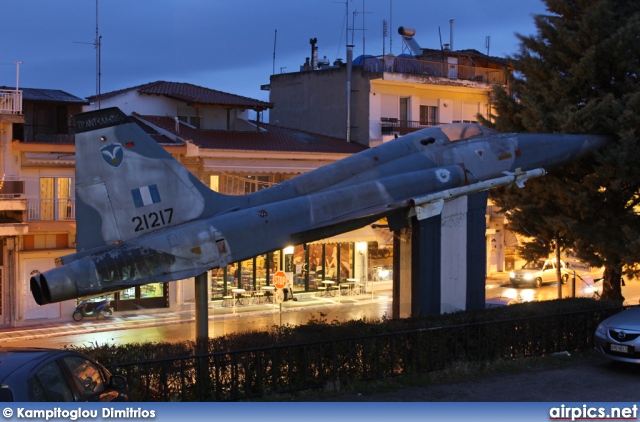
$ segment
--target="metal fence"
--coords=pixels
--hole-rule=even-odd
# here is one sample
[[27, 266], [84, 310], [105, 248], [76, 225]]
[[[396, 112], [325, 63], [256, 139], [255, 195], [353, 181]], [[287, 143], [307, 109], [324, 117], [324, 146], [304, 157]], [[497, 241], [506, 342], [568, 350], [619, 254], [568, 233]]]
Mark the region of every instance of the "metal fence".
[[593, 335], [600, 321], [618, 312], [623, 308], [610, 308], [564, 314], [435, 328], [431, 328], [345, 339], [330, 340], [304, 344], [283, 345], [245, 350], [229, 351], [177, 358], [150, 360], [123, 364], [107, 365], [112, 372], [125, 375], [128, 381], [133, 401], [220, 401], [244, 399], [268, 394], [283, 393], [353, 382], [392, 377], [407, 373], [424, 373], [446, 368], [455, 362], [481, 362], [547, 355], [557, 352], [583, 350], [593, 346]]
[[506, 74], [504, 69], [487, 68], [465, 65], [443, 61], [437, 61], [419, 60], [414, 58], [410, 58], [386, 56], [380, 56], [376, 57], [365, 57], [363, 63], [363, 72], [389, 72], [439, 77], [453, 79], [458, 79], [495, 84], [505, 85], [507, 82]]

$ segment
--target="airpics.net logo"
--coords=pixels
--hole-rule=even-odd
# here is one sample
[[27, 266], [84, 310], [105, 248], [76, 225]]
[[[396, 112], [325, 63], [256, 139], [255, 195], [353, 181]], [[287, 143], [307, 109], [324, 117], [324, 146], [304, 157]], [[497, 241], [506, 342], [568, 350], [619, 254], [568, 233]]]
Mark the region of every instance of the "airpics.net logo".
[[580, 420], [637, 420], [638, 409], [637, 405], [626, 407], [602, 407], [588, 406], [585, 404], [579, 407], [574, 407], [562, 405], [558, 407], [554, 407], [549, 410], [549, 420], [569, 420], [573, 421]]

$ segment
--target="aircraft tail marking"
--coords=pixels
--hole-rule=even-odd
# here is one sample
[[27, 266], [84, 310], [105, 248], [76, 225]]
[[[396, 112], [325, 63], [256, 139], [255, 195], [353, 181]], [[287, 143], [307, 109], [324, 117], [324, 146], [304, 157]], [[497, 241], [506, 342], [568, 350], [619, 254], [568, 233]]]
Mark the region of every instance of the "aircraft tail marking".
[[233, 207], [237, 201], [232, 197], [214, 192], [202, 183], [129, 117], [117, 108], [109, 108], [76, 115], [76, 197], [77, 247], [78, 251], [120, 243], [156, 230], [186, 222]]

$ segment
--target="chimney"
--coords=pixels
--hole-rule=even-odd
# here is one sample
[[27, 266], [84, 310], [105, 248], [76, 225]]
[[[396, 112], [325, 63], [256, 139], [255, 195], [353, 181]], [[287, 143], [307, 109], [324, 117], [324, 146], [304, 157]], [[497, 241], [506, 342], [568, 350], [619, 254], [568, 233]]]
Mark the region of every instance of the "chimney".
[[451, 51], [454, 51], [454, 46], [453, 42], [454, 36], [453, 28], [455, 20], [454, 19], [450, 19], [450, 47]]

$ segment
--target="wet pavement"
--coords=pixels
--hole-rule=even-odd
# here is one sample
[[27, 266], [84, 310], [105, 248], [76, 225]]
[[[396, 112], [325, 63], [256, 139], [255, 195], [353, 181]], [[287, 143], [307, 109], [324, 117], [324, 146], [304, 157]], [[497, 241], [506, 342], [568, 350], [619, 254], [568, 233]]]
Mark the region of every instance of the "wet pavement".
[[[153, 342], [193, 340], [195, 336], [195, 314], [192, 306], [187, 305], [180, 310], [156, 309], [116, 312], [112, 318], [85, 318], [82, 322], [45, 323], [14, 328], [0, 329], [0, 346], [24, 346], [63, 347], [67, 345], [84, 345], [88, 343], [124, 344], [134, 342]], [[382, 290], [371, 293], [348, 295], [320, 296], [316, 293], [296, 293], [296, 301], [290, 300], [280, 304], [264, 303], [236, 304], [213, 302], [209, 305], [209, 336], [213, 337], [238, 332], [268, 329], [273, 326], [305, 324], [312, 320], [330, 322], [365, 318], [378, 319], [391, 316], [392, 293], [390, 289]], [[509, 285], [508, 273], [496, 273], [486, 279], [486, 298], [509, 298], [516, 302], [535, 300], [548, 300], [557, 298], [557, 284], [544, 285], [538, 289], [525, 287], [515, 288]], [[623, 289], [623, 294], [627, 299], [626, 304], [637, 304], [640, 299], [640, 280], [630, 280]], [[571, 283], [562, 286], [563, 297], [571, 297]], [[593, 296], [592, 291], [578, 287], [579, 296]]]
[[[115, 312], [112, 318], [86, 318], [80, 322], [74, 322], [34, 325], [0, 330], [0, 345], [5, 346], [22, 346], [63, 347], [67, 345], [83, 345], [89, 343], [123, 344], [132, 342], [193, 340], [195, 336], [195, 314], [193, 309], [174, 311], [151, 309], [147, 311], [123, 312]], [[301, 325], [313, 320], [328, 322], [362, 318], [379, 319], [386, 315], [390, 317], [392, 300], [391, 291], [382, 290], [377, 292], [349, 295], [320, 296], [315, 293], [302, 293], [294, 295], [297, 300], [291, 300], [280, 303], [235, 303], [224, 306], [222, 302], [211, 302], [209, 309], [209, 337], [251, 330], [263, 330], [275, 325]]]

